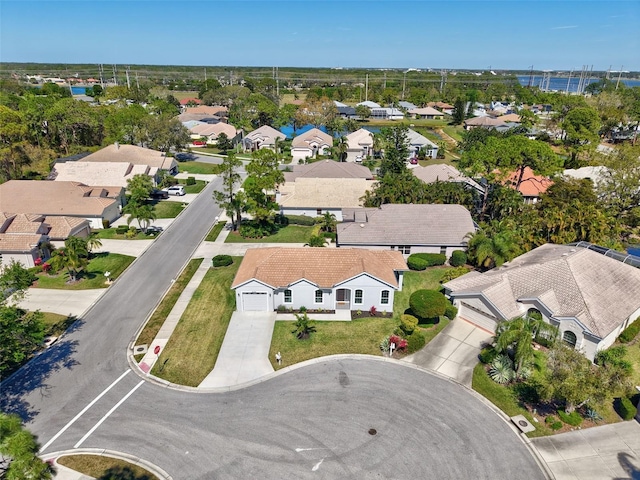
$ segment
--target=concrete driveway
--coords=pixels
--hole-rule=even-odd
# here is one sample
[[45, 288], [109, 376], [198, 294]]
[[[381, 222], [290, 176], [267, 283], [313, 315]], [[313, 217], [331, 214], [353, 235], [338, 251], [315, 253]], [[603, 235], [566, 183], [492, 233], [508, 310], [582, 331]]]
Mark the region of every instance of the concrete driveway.
[[25, 299], [17, 304], [22, 308], [32, 311], [38, 310], [71, 316], [80, 316], [106, 292], [107, 288], [101, 289], [73, 290], [50, 289], [30, 288]]
[[97, 252], [105, 252], [122, 254], [137, 257], [139, 256], [152, 244], [153, 240], [125, 240], [101, 239], [102, 246], [94, 251]]
[[637, 421], [623, 422], [580, 430], [547, 437], [532, 439], [532, 442], [555, 476], [556, 480], [610, 480], [627, 479], [636, 480], [640, 479], [640, 426]]
[[213, 370], [200, 384], [198, 388], [234, 386], [257, 379], [274, 371], [269, 361], [269, 350], [277, 312], [239, 312], [235, 311], [232, 316]]
[[423, 349], [404, 359], [410, 362], [435, 371], [451, 378], [471, 388], [473, 370], [478, 361], [478, 356], [484, 343], [490, 342], [493, 335], [457, 317], [446, 327]]

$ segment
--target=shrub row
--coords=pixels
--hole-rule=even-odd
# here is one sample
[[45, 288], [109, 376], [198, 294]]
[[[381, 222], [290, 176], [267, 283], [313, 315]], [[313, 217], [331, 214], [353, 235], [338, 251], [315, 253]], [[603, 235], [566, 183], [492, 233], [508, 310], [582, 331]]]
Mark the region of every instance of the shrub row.
[[316, 220], [312, 217], [307, 216], [303, 215], [290, 215], [286, 216], [282, 215], [276, 215], [276, 223], [283, 225], [290, 225], [288, 224], [307, 226], [315, 226]]
[[636, 408], [628, 397], [621, 397], [618, 406], [619, 414], [623, 420], [632, 420], [635, 416], [637, 412]]
[[620, 334], [619, 339], [622, 343], [628, 343], [634, 340], [636, 336], [640, 333], [640, 320], [637, 319], [632, 323]]
[[457, 267], [465, 265], [467, 261], [467, 255], [464, 251], [460, 250], [455, 250], [457, 251], [452, 252], [452, 254], [449, 261], [449, 264], [454, 267]]
[[446, 261], [446, 255], [442, 254], [422, 253], [415, 253], [417, 254], [412, 254], [408, 257], [407, 262], [408, 265], [411, 270], [425, 270], [427, 267], [439, 265], [444, 265]]
[[186, 180], [186, 185], [194, 185], [196, 184], [196, 180], [195, 177], [189, 176]]
[[232, 257], [228, 255], [217, 255], [212, 258], [212, 265], [215, 267], [219, 267], [231, 265], [233, 261]]

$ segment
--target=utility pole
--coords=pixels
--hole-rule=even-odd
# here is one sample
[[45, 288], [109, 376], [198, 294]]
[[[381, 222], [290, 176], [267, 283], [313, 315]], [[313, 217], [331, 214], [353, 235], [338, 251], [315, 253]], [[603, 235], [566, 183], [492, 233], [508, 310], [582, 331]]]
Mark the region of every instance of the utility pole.
[[617, 90], [619, 85], [622, 73], [623, 67], [623, 65], [622, 64], [620, 70], [616, 84], [616, 90]]
[[279, 84], [278, 67], [275, 67], [275, 71], [276, 87], [276, 94], [279, 98]]
[[366, 74], [365, 83], [365, 101], [368, 101], [368, 74]]
[[128, 65], [125, 70], [127, 83], [127, 88], [130, 89], [130, 84], [129, 71], [130, 67]]
[[446, 84], [447, 71], [445, 70], [441, 70], [441, 76], [440, 91], [441, 95], [443, 91]]
[[612, 65], [611, 64], [606, 74], [606, 80], [610, 80], [610, 76], [611, 70]]
[[229, 76], [229, 85], [233, 85], [232, 76], [232, 71], [230, 71]]
[[116, 65], [114, 63], [113, 68], [113, 73], [115, 86], [118, 86], [117, 77], [116, 69]]
[[386, 89], [386, 84], [387, 86], [386, 79], [386, 70], [384, 73], [384, 76], [383, 89]]
[[406, 80], [406, 74], [407, 72], [405, 70], [403, 77], [403, 85], [402, 96], [402, 100], [406, 99], [405, 98]]
[[207, 81], [207, 75], [206, 66], [204, 69], [204, 78], [206, 84]]
[[530, 89], [533, 85], [533, 65], [531, 65], [530, 68], [530, 74], [529, 79], [528, 86]]
[[101, 64], [100, 63], [99, 68], [100, 80], [102, 89], [104, 90], [104, 86], [103, 71], [103, 65]]
[[139, 84], [138, 73], [136, 70], [136, 85], [138, 90], [140, 89]]
[[569, 92], [569, 88], [572, 75], [573, 69], [571, 69], [568, 79], [566, 90], [566, 92], [564, 93], [568, 94]]

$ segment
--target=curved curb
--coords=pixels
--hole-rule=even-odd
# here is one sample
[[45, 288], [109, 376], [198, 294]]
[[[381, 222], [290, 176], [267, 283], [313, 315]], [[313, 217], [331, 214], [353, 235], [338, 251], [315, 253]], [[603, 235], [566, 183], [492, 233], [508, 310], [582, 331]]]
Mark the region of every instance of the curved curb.
[[122, 460], [134, 465], [138, 466], [147, 470], [161, 480], [173, 480], [173, 478], [165, 471], [151, 462], [129, 454], [105, 449], [89, 448], [77, 449], [60, 451], [47, 454], [40, 457], [44, 461], [54, 460], [54, 464], [57, 464], [57, 460], [59, 457], [76, 455], [90, 455], [103, 456]]

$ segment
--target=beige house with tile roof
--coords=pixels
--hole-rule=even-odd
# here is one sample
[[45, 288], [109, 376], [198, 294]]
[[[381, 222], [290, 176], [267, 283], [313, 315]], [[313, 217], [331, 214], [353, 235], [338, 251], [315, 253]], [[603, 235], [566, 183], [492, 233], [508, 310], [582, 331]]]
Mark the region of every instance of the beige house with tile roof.
[[342, 221], [342, 208], [354, 208], [362, 206], [362, 198], [372, 187], [375, 182], [361, 178], [311, 178], [301, 177], [292, 182], [286, 182], [281, 186], [276, 194], [276, 199], [282, 215], [306, 215], [312, 217], [322, 216], [327, 212], [334, 214], [338, 221]]
[[291, 151], [292, 157], [292, 161], [296, 163], [307, 158], [326, 154], [333, 145], [333, 138], [328, 134], [323, 132], [317, 128], [314, 128], [293, 138]]
[[397, 250], [406, 255], [414, 253], [443, 253], [449, 258], [455, 249], [466, 251], [469, 234], [475, 232], [475, 225], [468, 210], [460, 205], [422, 204], [385, 204], [377, 208], [342, 209], [342, 223], [338, 224], [336, 243], [338, 247], [353, 247], [371, 249]]
[[414, 118], [419, 119], [443, 119], [445, 114], [432, 107], [428, 106], [427, 107], [412, 109], [407, 112]]
[[82, 158], [82, 162], [89, 162], [130, 163], [134, 165], [145, 165], [159, 169], [165, 170], [172, 174], [177, 173], [177, 161], [172, 157], [168, 157], [162, 152], [134, 145], [130, 145], [115, 143]]
[[545, 244], [499, 267], [484, 273], [472, 272], [444, 284], [445, 292], [459, 309], [459, 316], [493, 333], [499, 322], [526, 315], [529, 310], [539, 311], [545, 321], [558, 327], [560, 338], [567, 344], [576, 348], [592, 361], [598, 351], [609, 347], [629, 324], [640, 317], [640, 269], [593, 251], [575, 246]]
[[76, 182], [23, 180], [11, 180], [0, 185], [0, 212], [10, 212], [51, 216], [64, 216], [85, 219], [89, 221], [92, 228], [101, 229], [103, 219], [112, 222], [120, 217], [120, 209], [124, 201], [124, 189], [119, 186], [89, 186]]
[[286, 135], [272, 127], [267, 125], [264, 125], [252, 131], [244, 136], [243, 143], [244, 152], [248, 150], [253, 151], [259, 150], [265, 148], [275, 151], [275, 140], [282, 141], [286, 140]]
[[484, 188], [476, 181], [464, 175], [453, 166], [445, 164], [432, 164], [434, 165], [421, 166], [417, 166], [411, 169], [411, 173], [425, 183], [446, 182], [450, 182], [461, 183], [476, 190], [480, 193], [484, 193]]
[[279, 308], [294, 309], [301, 308], [331, 310], [343, 309], [350, 310], [368, 310], [373, 306], [379, 311], [393, 311], [394, 292], [402, 289], [403, 272], [407, 270], [406, 262], [399, 252], [385, 251], [376, 252], [358, 249], [308, 248], [252, 248], [247, 251], [231, 286], [235, 290], [237, 311], [272, 311]]
[[347, 135], [346, 136], [348, 147], [346, 161], [349, 162], [360, 162], [373, 155], [373, 147], [374, 143], [373, 134], [365, 129], [361, 128]]
[[321, 161], [305, 164], [293, 165], [291, 172], [284, 172], [285, 182], [292, 182], [299, 178], [361, 178], [367, 180], [373, 180], [373, 175], [369, 168], [363, 166], [355, 163], [339, 162], [332, 160], [326, 159]]
[[206, 138], [207, 144], [215, 145], [217, 143], [217, 139], [219, 135], [224, 133], [227, 137], [235, 146], [242, 137], [242, 130], [236, 129], [233, 125], [225, 123], [207, 124], [202, 124], [196, 125], [189, 129], [191, 138], [195, 140], [199, 139]]
[[52, 172], [55, 181], [70, 181], [77, 182], [92, 186], [97, 185], [115, 185], [127, 188], [127, 182], [136, 175], [147, 175], [153, 179], [155, 184], [158, 168], [142, 164], [137, 165], [127, 162], [95, 162], [76, 161], [72, 162], [60, 162], [55, 165]]

